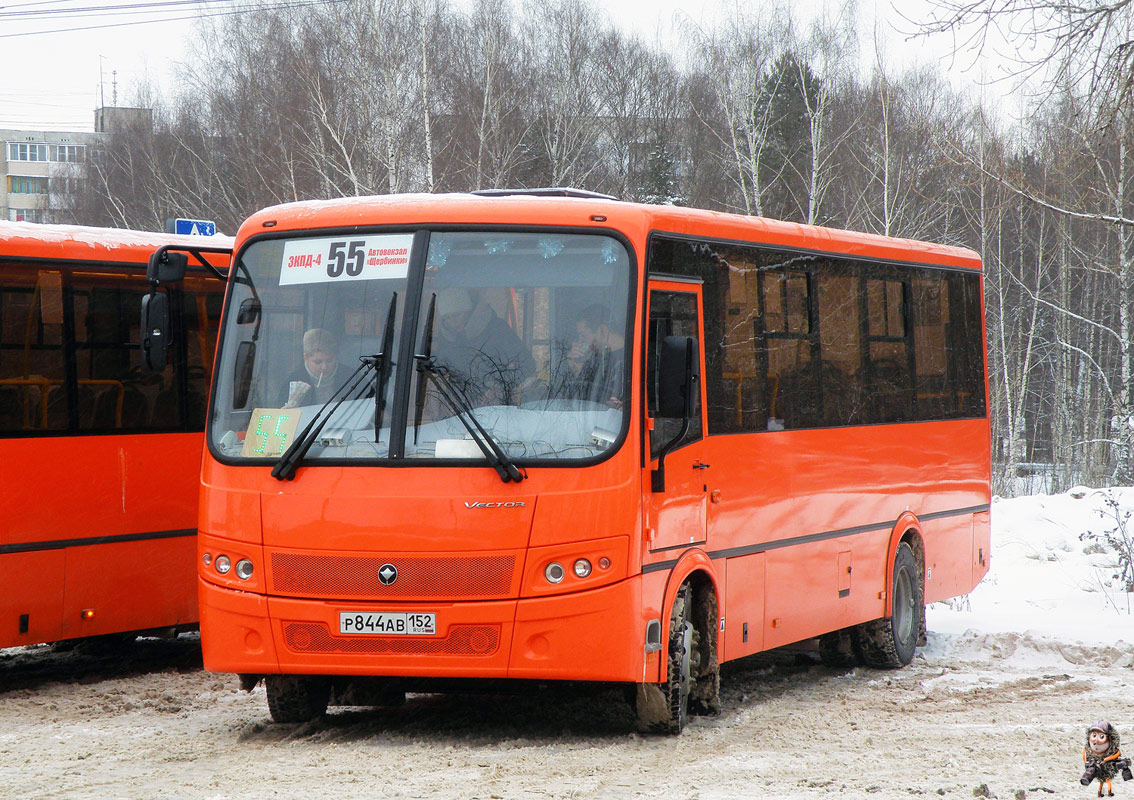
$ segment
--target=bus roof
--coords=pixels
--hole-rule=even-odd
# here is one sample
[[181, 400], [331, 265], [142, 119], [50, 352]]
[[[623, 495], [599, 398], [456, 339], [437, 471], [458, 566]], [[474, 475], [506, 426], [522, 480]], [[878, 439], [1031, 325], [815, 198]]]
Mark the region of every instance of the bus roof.
[[[201, 237], [118, 229], [16, 222], [0, 222], [0, 257], [79, 260], [128, 263], [146, 263], [153, 252], [162, 245], [175, 245], [187, 247], [233, 247], [234, 239], [228, 236]], [[227, 257], [215, 263], [227, 263]]]
[[587, 197], [566, 197], [525, 195], [487, 196], [456, 194], [397, 194], [290, 203], [266, 208], [248, 217], [236, 235], [239, 241], [265, 231], [310, 230], [382, 225], [460, 224], [479, 225], [558, 225], [578, 227], [616, 228], [630, 234], [654, 231], [841, 254], [848, 256], [981, 269], [980, 255], [965, 248], [741, 215], [675, 206], [651, 205]]

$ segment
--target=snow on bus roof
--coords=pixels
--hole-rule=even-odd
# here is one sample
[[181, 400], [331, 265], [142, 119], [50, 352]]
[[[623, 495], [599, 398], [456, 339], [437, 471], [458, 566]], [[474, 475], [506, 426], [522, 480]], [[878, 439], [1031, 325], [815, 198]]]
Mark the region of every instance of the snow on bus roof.
[[0, 256], [17, 255], [28, 257], [61, 257], [103, 259], [110, 261], [148, 259], [149, 254], [162, 245], [176, 245], [186, 247], [209, 247], [232, 248], [234, 241], [232, 237], [220, 235], [211, 237], [191, 236], [110, 228], [0, 221]]
[[[969, 248], [710, 210], [676, 206], [650, 205], [602, 198], [525, 194], [519, 189], [516, 194], [489, 196], [468, 193], [376, 195], [292, 202], [266, 208], [247, 218], [237, 235], [241, 240], [279, 225], [281, 229], [324, 228], [379, 224], [500, 223], [499, 210], [504, 207], [516, 212], [516, 218], [509, 221], [519, 225], [547, 224], [547, 212], [562, 212], [565, 216], [555, 220], [559, 225], [637, 223], [642, 231], [652, 230], [686, 236], [697, 236], [843, 254], [851, 257], [874, 258], [980, 269], [980, 256]], [[572, 214], [584, 212], [576, 221], [569, 218]]]

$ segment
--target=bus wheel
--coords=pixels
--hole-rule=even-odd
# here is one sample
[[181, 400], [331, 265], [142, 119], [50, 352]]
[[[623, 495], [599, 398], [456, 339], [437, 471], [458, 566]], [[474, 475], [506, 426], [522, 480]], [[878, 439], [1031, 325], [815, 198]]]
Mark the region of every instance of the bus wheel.
[[299, 723], [311, 721], [325, 714], [328, 706], [331, 686], [329, 680], [304, 676], [282, 675], [270, 675], [265, 677], [265, 684], [269, 709], [273, 721], [280, 723]]
[[693, 625], [691, 662], [691, 678], [689, 712], [695, 715], [716, 715], [721, 712], [720, 689], [720, 668], [717, 655], [719, 620], [717, 599], [711, 588], [703, 584], [693, 593], [690, 615]]
[[909, 545], [903, 542], [898, 548], [895, 556], [891, 591], [892, 605], [892, 616], [858, 625], [854, 632], [855, 652], [866, 665], [877, 668], [897, 668], [909, 664], [913, 657], [919, 635], [919, 621], [924, 606], [923, 589], [915, 557]]
[[690, 617], [692, 597], [691, 587], [687, 584], [680, 588], [675, 599], [671, 617], [668, 644], [669, 655], [666, 681], [661, 684], [638, 684], [635, 702], [635, 709], [641, 729], [652, 733], [679, 734], [685, 727], [688, 717], [690, 691], [692, 682], [694, 631]]

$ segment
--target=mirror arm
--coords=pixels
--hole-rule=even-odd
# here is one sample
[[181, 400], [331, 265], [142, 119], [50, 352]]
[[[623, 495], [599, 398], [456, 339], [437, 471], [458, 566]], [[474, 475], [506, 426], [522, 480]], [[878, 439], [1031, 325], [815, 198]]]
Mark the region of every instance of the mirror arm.
[[227, 280], [227, 274], [221, 271], [212, 265], [204, 258], [203, 253], [212, 253], [232, 257], [232, 247], [212, 247], [208, 246], [190, 247], [175, 245], [162, 245], [151, 256], [147, 270], [147, 278], [152, 283], [156, 283], [161, 279], [159, 274], [161, 266], [168, 264], [170, 260], [167, 254], [175, 253], [192, 255], [201, 265], [217, 278], [223, 281]]
[[[222, 281], [227, 281], [227, 274], [222, 272], [207, 261], [201, 254], [202, 251], [196, 250], [190, 250], [189, 252], [204, 268], [210, 272], [217, 278]], [[203, 251], [206, 252], [215, 252], [226, 253], [231, 256], [231, 249], [218, 249], [214, 251]]]

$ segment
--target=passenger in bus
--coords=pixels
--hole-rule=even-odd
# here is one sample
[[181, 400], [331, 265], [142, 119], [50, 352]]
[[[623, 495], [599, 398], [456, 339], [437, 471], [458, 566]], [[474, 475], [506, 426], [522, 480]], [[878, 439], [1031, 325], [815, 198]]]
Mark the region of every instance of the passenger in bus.
[[462, 288], [451, 288], [440, 291], [437, 300], [437, 324], [434, 352], [439, 363], [450, 369], [450, 378], [474, 406], [519, 404], [535, 377], [535, 363], [530, 353], [509, 325], [499, 317], [482, 293]]
[[609, 309], [600, 304], [593, 304], [583, 309], [577, 317], [576, 330], [577, 337], [567, 355], [567, 363], [571, 373], [568, 385], [568, 397], [589, 400], [621, 409], [623, 401], [625, 356], [624, 349], [624, 336], [610, 328], [611, 315]]
[[326, 402], [350, 373], [350, 369], [338, 360], [338, 342], [334, 335], [321, 328], [313, 328], [305, 332], [302, 341], [303, 364], [288, 376], [280, 394], [280, 407], [291, 408], [301, 405], [321, 404]]

